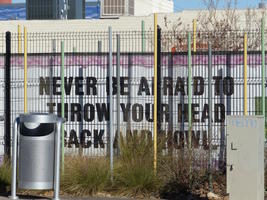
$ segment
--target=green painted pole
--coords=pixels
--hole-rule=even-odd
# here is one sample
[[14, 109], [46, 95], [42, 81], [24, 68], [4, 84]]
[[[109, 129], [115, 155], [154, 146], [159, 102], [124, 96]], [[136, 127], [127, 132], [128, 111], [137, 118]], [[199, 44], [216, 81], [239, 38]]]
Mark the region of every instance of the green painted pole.
[[142, 41], [142, 52], [145, 52], [145, 23], [143, 19], [141, 23], [141, 27]]
[[261, 23], [261, 42], [262, 58], [262, 113], [264, 117], [265, 120], [265, 114], [266, 116], [265, 109], [265, 37], [264, 39], [265, 35], [265, 19], [263, 16]]
[[[61, 66], [60, 70], [61, 78], [61, 116], [63, 119], [65, 115], [64, 112], [64, 103], [65, 99], [64, 94], [65, 89], [64, 88], [64, 57], [64, 41], [61, 41]], [[64, 173], [64, 123], [62, 123], [62, 127], [61, 140], [61, 154], [62, 158], [61, 159], [61, 165], [63, 175]]]

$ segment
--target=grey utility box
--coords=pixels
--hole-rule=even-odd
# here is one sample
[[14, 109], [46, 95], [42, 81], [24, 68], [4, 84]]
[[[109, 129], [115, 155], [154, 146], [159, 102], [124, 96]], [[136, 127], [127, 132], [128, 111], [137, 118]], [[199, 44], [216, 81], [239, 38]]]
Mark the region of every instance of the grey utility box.
[[229, 200], [264, 200], [264, 143], [265, 139], [264, 126], [264, 117], [260, 116], [227, 116], [227, 150], [227, 191], [229, 194]]
[[12, 159], [12, 174], [11, 199], [16, 199], [16, 182], [17, 156], [18, 158], [18, 187], [22, 189], [32, 189], [43, 190], [54, 189], [54, 199], [58, 199], [59, 192], [60, 158], [60, 149], [61, 129], [63, 121], [62, 119], [53, 114], [46, 114], [35, 113], [31, 114], [22, 114], [15, 120], [13, 134]]

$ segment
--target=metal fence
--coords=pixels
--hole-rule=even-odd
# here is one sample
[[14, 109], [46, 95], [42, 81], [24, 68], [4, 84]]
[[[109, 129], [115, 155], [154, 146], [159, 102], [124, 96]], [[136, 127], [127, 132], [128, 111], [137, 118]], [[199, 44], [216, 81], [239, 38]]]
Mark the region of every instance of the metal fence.
[[[0, 85], [3, 91], [0, 95], [0, 110], [7, 116], [10, 111], [11, 118], [9, 123], [1, 124], [2, 136], [2, 154], [9, 152], [11, 123], [18, 114], [25, 112], [25, 105], [27, 112], [53, 112], [59, 115], [63, 113], [67, 121], [65, 125], [65, 154], [79, 154], [91, 156], [108, 156], [110, 151], [110, 128], [113, 127], [114, 135], [113, 140], [119, 136], [118, 132], [124, 134], [130, 133], [145, 134], [153, 138], [154, 116], [154, 69], [158, 69], [157, 97], [158, 101], [158, 132], [169, 137], [164, 151], [174, 153], [189, 145], [189, 129], [192, 128], [192, 147], [198, 151], [206, 152], [212, 143], [212, 163], [214, 168], [218, 168], [220, 163], [225, 163], [225, 115], [242, 115], [246, 106], [249, 115], [262, 114], [263, 71], [262, 64], [261, 31], [248, 32], [247, 55], [244, 50], [244, 32], [239, 31], [228, 33], [216, 33], [208, 32], [192, 33], [192, 43], [188, 44], [188, 33], [159, 32], [158, 45], [158, 66], [154, 67], [154, 32], [114, 32], [110, 41], [108, 32], [74, 33], [35, 33], [21, 34], [11, 34], [11, 49], [10, 67], [7, 62], [8, 53], [0, 55], [0, 62], [1, 69]], [[212, 86], [211, 107], [209, 103], [208, 83], [209, 59], [211, 58], [212, 72], [211, 82]], [[110, 42], [112, 42], [112, 72], [109, 74], [109, 52]], [[212, 120], [212, 139], [210, 143], [208, 132], [208, 122], [209, 116]], [[2, 52], [6, 52], [6, 35], [0, 35], [2, 43]], [[113, 95], [109, 94], [109, 80], [112, 75], [112, 83]], [[195, 45], [198, 51], [192, 51], [192, 56], [188, 56], [188, 50]], [[208, 43], [212, 46], [212, 56], [208, 55]], [[188, 84], [189, 74], [189, 66], [192, 70], [191, 76], [192, 82]], [[11, 73], [9, 87], [7, 83], [9, 69]], [[110, 126], [110, 111], [114, 119]], [[208, 115], [210, 107], [212, 111], [212, 116]], [[191, 115], [192, 125], [188, 122]], [[192, 102], [191, 111], [188, 102]], [[189, 93], [192, 88], [192, 97]], [[10, 110], [6, 104], [10, 104]]]

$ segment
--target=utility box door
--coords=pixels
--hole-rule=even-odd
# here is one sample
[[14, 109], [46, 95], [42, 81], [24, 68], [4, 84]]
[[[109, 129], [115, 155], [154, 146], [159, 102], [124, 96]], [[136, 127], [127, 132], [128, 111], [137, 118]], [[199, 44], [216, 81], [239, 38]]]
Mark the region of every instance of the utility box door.
[[264, 139], [265, 141], [264, 132], [264, 118], [261, 116], [228, 116], [227, 119], [227, 185], [227, 191], [230, 196], [230, 200], [264, 200]]

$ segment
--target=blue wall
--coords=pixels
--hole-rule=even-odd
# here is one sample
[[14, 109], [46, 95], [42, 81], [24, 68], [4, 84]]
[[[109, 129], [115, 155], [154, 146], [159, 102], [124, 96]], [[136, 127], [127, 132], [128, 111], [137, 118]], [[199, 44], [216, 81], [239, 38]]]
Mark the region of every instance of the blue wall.
[[26, 19], [26, 10], [25, 5], [17, 5], [17, 6], [13, 4], [12, 6], [10, 5], [4, 5], [0, 6], [0, 20], [7, 20], [22, 19]]
[[100, 3], [98, 0], [97, 6], [92, 6], [86, 5], [85, 10], [85, 18], [88, 19], [99, 19], [100, 17]]

